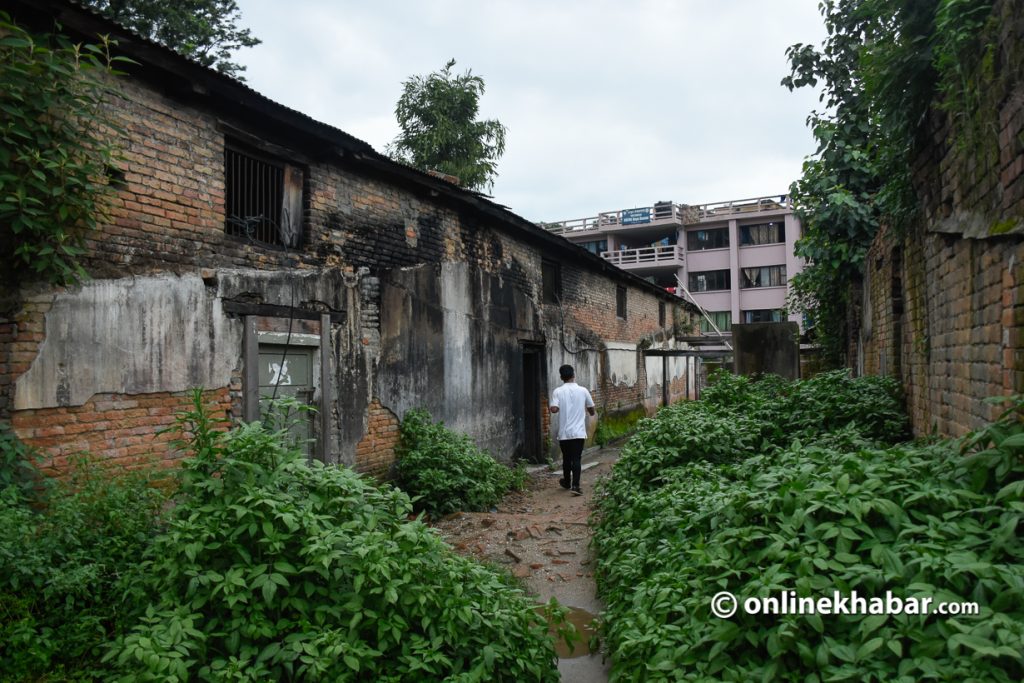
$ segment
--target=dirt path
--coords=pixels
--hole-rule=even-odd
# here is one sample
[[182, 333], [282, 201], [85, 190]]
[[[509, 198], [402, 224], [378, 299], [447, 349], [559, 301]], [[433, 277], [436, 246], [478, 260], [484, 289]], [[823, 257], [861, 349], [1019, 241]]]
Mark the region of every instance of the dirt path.
[[[582, 496], [576, 496], [559, 486], [560, 471], [551, 473], [546, 467], [532, 472], [526, 491], [507, 496], [494, 513], [458, 513], [440, 521], [435, 525], [446, 540], [460, 552], [508, 567], [542, 603], [553, 597], [564, 606], [574, 608], [569, 618], [582, 630], [603, 607], [597, 598], [589, 544], [591, 532], [587, 522], [591, 509], [594, 486], [598, 478], [608, 473], [619, 454], [617, 448], [607, 448], [583, 454]], [[589, 654], [586, 631], [583, 643], [577, 644], [572, 654], [560, 647], [559, 669], [563, 682], [600, 683], [607, 680], [609, 664], [603, 662], [600, 653]]]

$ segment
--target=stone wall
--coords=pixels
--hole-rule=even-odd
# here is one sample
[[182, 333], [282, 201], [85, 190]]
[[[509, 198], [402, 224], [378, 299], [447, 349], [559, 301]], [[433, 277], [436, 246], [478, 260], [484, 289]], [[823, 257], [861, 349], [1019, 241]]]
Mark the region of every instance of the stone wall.
[[997, 417], [1000, 407], [983, 402], [985, 398], [1024, 392], [1024, 39], [1024, 8], [1019, 0], [996, 1], [984, 38], [997, 46], [992, 64], [980, 65], [972, 81], [978, 89], [980, 106], [968, 117], [959, 117], [956, 125], [942, 112], [932, 113], [930, 142], [915, 167], [915, 188], [920, 199], [922, 220], [901, 235], [886, 227], [880, 231], [867, 257], [863, 290], [858, 293], [860, 312], [854, 347], [859, 371], [901, 377], [915, 433], [959, 435]]

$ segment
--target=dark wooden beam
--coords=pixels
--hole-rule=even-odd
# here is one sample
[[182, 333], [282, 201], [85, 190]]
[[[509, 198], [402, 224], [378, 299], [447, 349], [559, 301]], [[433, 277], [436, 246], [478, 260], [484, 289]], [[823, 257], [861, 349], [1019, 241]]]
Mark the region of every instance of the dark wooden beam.
[[[301, 319], [306, 320], [321, 320], [322, 312], [278, 305], [249, 303], [232, 301], [224, 301], [222, 307], [226, 314], [241, 316], [258, 316]], [[331, 323], [344, 323], [347, 319], [344, 311], [328, 313]]]

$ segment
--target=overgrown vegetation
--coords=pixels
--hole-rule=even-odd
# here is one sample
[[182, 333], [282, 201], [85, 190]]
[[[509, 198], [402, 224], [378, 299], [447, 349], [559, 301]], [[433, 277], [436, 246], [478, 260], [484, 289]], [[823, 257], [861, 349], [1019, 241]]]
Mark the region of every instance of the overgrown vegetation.
[[458, 511], [484, 511], [497, 504], [508, 491], [524, 489], [526, 479], [525, 469], [522, 464], [510, 469], [479, 449], [468, 436], [449, 430], [440, 422], [434, 423], [429, 413], [424, 410], [411, 410], [404, 416], [400, 430], [401, 437], [396, 459], [396, 481], [398, 486], [412, 497], [417, 508], [435, 516]]
[[598, 417], [598, 423], [594, 435], [594, 440], [598, 445], [603, 446], [624, 436], [634, 431], [639, 421], [648, 415], [642, 407], [631, 412], [609, 415], [605, 414]]
[[[774, 379], [755, 384], [743, 378], [721, 378], [699, 401], [665, 408], [630, 441], [604, 489], [595, 541], [599, 552], [599, 585], [606, 601], [605, 630], [617, 680], [671, 680], [915, 681], [924, 679], [1014, 681], [1024, 678], [1024, 549], [1019, 534], [1024, 515], [1024, 402], [1019, 401], [994, 425], [959, 441], [884, 446], [905, 430], [892, 384], [886, 380], [850, 380], [836, 373], [793, 384]], [[729, 620], [711, 615], [710, 599], [721, 590], [742, 598], [775, 595], [792, 590], [801, 598], [855, 592], [863, 596], [934, 597], [936, 601], [976, 601], [982, 608], [979, 616], [748, 616], [741, 610]]]
[[[914, 159], [926, 143], [929, 109], [940, 109], [950, 114], [956, 136], [979, 127], [974, 119], [982, 88], [989, 87], [992, 79], [974, 81], [966, 75], [980, 64], [992, 60], [992, 48], [981, 29], [989, 19], [992, 0], [827, 0], [819, 4], [828, 35], [820, 49], [798, 43], [787, 50], [793, 72], [781, 82], [789, 88], [822, 86], [823, 111], [812, 111], [807, 120], [819, 145], [816, 154], [805, 162], [802, 177], [790, 189], [803, 224], [803, 237], [797, 244], [797, 253], [809, 261], [804, 271], [793, 278], [794, 298], [792, 305], [811, 314], [826, 359], [837, 366], [844, 358], [850, 287], [859, 281], [866, 253], [882, 219], [899, 231], [917, 218], [918, 206], [910, 181]], [[988, 131], [971, 139], [995, 139], [995, 134]]]
[[228, 430], [208, 413], [197, 391], [193, 409], [179, 419], [187, 458], [172, 506], [161, 506], [162, 498], [142, 480], [96, 479], [88, 468], [85, 477], [61, 483], [43, 499], [27, 500], [17, 485], [6, 486], [0, 499], [0, 672], [16, 679], [159, 681], [213, 680], [374, 681], [557, 681], [556, 657], [546, 618], [558, 622], [561, 610], [553, 604], [540, 611], [504, 574], [456, 554], [423, 522], [409, 519], [413, 508], [406, 494], [387, 486], [380, 488], [347, 469], [308, 462], [283, 429], [274, 432], [258, 422]]
[[113, 74], [120, 59], [111, 55], [109, 42], [102, 38], [98, 44], [74, 44], [62, 35], [33, 35], [11, 22], [10, 15], [0, 12], [0, 144], [0, 282], [20, 282], [37, 279], [64, 285], [85, 275], [75, 258], [81, 254], [84, 237], [102, 221], [112, 189], [107, 178], [117, 161], [117, 150], [111, 141], [116, 130], [100, 105], [109, 92], [105, 78]]
[[0, 434], [0, 449], [3, 453], [0, 498], [0, 668], [4, 680], [104, 680], [106, 668], [101, 662], [104, 642], [134, 619], [137, 607], [131, 602], [129, 586], [142, 552], [147, 548], [159, 527], [161, 507], [165, 498], [146, 472], [114, 473], [83, 457], [65, 480], [42, 479], [31, 465], [32, 454], [5, 429]]

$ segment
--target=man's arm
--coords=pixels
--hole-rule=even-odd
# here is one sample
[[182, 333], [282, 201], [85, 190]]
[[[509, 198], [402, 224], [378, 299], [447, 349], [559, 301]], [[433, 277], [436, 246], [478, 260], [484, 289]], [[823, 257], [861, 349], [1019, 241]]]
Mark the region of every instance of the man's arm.
[[597, 413], [594, 406], [587, 406], [587, 408], [586, 409], [589, 415], [593, 416]]
[[586, 408], [587, 412], [590, 416], [594, 416], [596, 414], [595, 405], [589, 390], [586, 390]]

